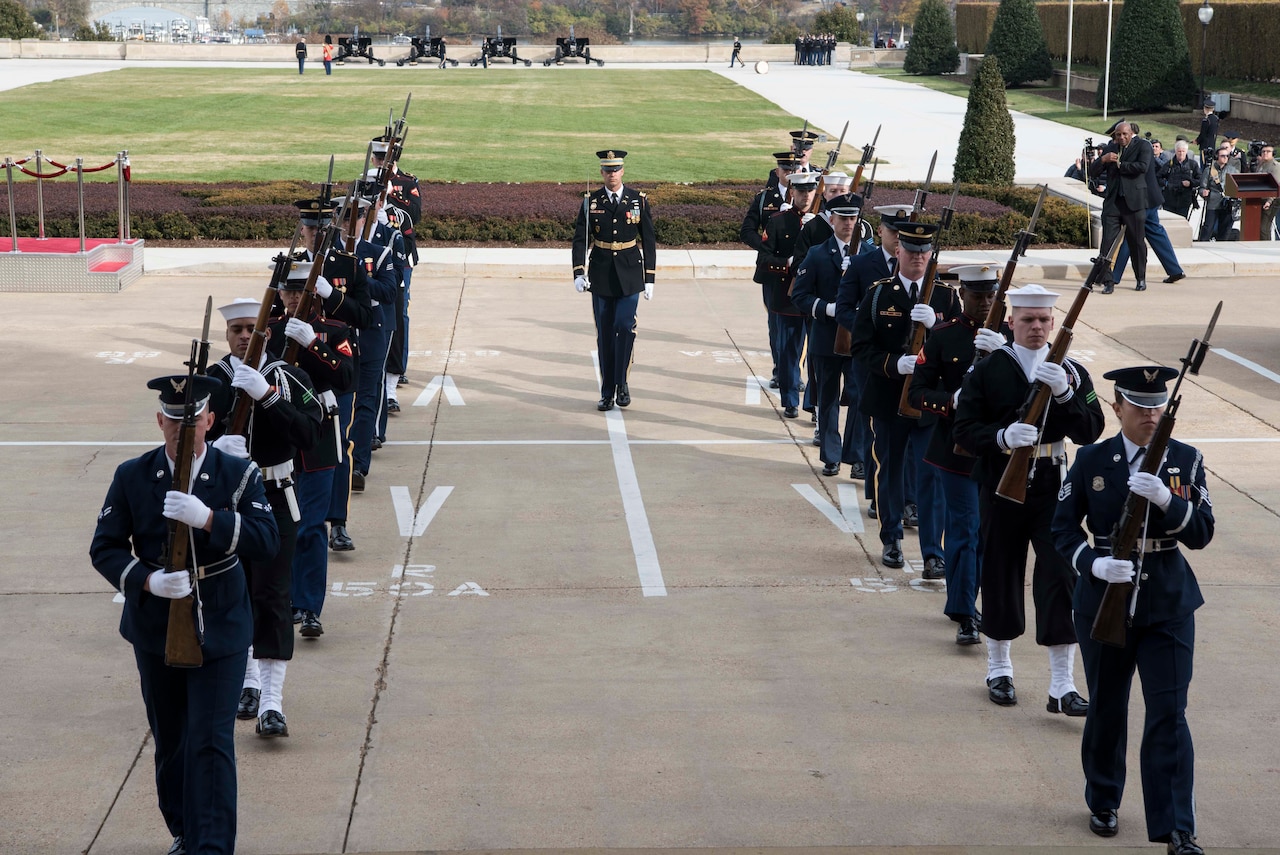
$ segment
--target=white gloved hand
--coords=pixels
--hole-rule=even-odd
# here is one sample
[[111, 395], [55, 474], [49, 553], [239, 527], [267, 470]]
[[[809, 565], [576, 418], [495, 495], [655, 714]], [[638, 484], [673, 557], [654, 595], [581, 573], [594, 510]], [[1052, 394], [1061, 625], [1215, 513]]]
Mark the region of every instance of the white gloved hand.
[[1006, 344], [1006, 340], [1003, 335], [995, 331], [989, 330], [984, 327], [979, 329], [974, 341], [975, 347], [979, 352], [986, 353], [990, 353], [1002, 347]]
[[1065, 394], [1068, 389], [1068, 378], [1067, 373], [1061, 365], [1055, 363], [1043, 362], [1035, 369], [1034, 378], [1048, 387], [1055, 397]]
[[1097, 557], [1092, 564], [1091, 571], [1094, 576], [1109, 583], [1122, 583], [1131, 581], [1135, 572], [1133, 562], [1126, 560], [1121, 560], [1110, 557]]
[[813, 213], [805, 213], [801, 218], [802, 225], [806, 224], [817, 215]]
[[1036, 426], [1016, 421], [1001, 432], [1004, 445], [1010, 449], [1033, 446], [1036, 442], [1038, 432]]
[[784, 202], [779, 208], [779, 213], [784, 212], [789, 210], [794, 206], [789, 202]]
[[286, 323], [285, 335], [290, 339], [297, 342], [304, 348], [308, 347], [316, 340], [317, 336], [311, 324], [293, 316]]
[[333, 292], [333, 287], [324, 276], [317, 276], [315, 288], [316, 293], [323, 299], [327, 299]]
[[960, 395], [961, 389], [957, 389], [952, 396], [951, 404], [953, 410], [958, 407], [958, 403]]
[[256, 401], [262, 399], [268, 392], [270, 387], [265, 377], [258, 371], [242, 363], [236, 367], [231, 384], [232, 388], [241, 389]]
[[897, 359], [897, 372], [901, 375], [908, 375], [913, 374], [917, 363], [917, 355], [905, 354]]
[[586, 291], [587, 287], [587, 280], [582, 276], [576, 276], [573, 282], [575, 290], [579, 293]]
[[1172, 497], [1171, 490], [1155, 475], [1143, 472], [1137, 472], [1129, 477], [1128, 486], [1131, 492], [1151, 502], [1162, 510], [1167, 509]]
[[212, 447], [223, 453], [242, 459], [249, 459], [249, 454], [247, 450], [245, 437], [237, 434], [225, 434], [212, 442]]
[[190, 594], [192, 590], [189, 572], [174, 572], [170, 573], [163, 570], [157, 570], [148, 575], [146, 586], [151, 594], [168, 599], [180, 599]]
[[653, 295], [654, 287], [654, 283], [645, 283], [644, 290], [644, 298], [647, 300], [651, 300]]
[[932, 329], [937, 319], [935, 310], [929, 304], [919, 303], [912, 307], [910, 317], [913, 322], [922, 324], [927, 329]]
[[211, 513], [209, 507], [196, 497], [190, 494], [175, 490], [171, 490], [166, 493], [163, 505], [163, 514], [166, 518], [176, 520], [194, 528], [203, 528], [209, 520]]

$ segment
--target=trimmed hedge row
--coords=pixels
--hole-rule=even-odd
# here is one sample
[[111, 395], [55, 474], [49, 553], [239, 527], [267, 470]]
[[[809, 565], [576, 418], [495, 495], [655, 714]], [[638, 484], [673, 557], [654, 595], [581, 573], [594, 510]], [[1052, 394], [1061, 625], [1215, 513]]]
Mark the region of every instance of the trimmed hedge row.
[[[153, 241], [288, 242], [298, 219], [291, 201], [315, 195], [315, 187], [304, 182], [239, 183], [220, 185], [140, 182], [131, 186], [131, 236]], [[425, 183], [422, 188], [425, 214], [418, 231], [422, 245], [473, 243], [500, 244], [568, 243], [572, 238], [574, 217], [582, 201], [582, 187], [559, 184], [487, 184]], [[737, 244], [743, 215], [759, 186], [753, 184], [659, 185], [638, 184], [648, 195], [654, 210], [657, 241], [668, 246]], [[1009, 245], [1034, 207], [1038, 192], [1027, 188], [962, 185], [948, 246]], [[1088, 217], [1083, 208], [1053, 199], [1046, 206], [1039, 229], [1041, 243], [1088, 246]], [[75, 184], [51, 182], [43, 189], [48, 237], [77, 237]], [[110, 184], [86, 184], [86, 229], [88, 237], [114, 237], [117, 232], [115, 186]], [[34, 183], [17, 184], [16, 209], [20, 235], [36, 234]], [[916, 185], [888, 182], [876, 185], [874, 204], [911, 204]], [[937, 187], [931, 197], [929, 214], [940, 212], [952, 188]], [[9, 233], [8, 217], [0, 212], [0, 237]]]
[[[1274, 49], [1280, 41], [1280, 2], [1233, 2], [1229, 0], [1217, 0], [1213, 4], [1215, 14], [1207, 32], [1208, 42], [1205, 60], [1208, 74], [1231, 79], [1266, 82], [1280, 80], [1280, 53]], [[1105, 65], [1107, 9], [1106, 3], [1076, 3], [1074, 7], [1072, 52], [1074, 61], [1100, 66]], [[956, 34], [960, 50], [969, 53], [985, 52], [999, 3], [988, 2], [960, 2], [956, 7]], [[1036, 6], [1050, 54], [1057, 60], [1066, 60], [1068, 2], [1039, 2]], [[1200, 46], [1206, 32], [1196, 16], [1201, 3], [1187, 1], [1177, 4], [1190, 50], [1193, 74], [1200, 75]], [[1117, 4], [1112, 17], [1113, 37], [1120, 18], [1121, 4]]]

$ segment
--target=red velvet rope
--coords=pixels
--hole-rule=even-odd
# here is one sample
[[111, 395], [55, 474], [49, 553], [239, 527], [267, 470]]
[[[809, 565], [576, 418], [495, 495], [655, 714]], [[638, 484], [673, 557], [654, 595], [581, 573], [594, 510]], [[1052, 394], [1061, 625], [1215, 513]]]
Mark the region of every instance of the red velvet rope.
[[[42, 179], [59, 177], [69, 172], [73, 173], [78, 170], [74, 165], [68, 166], [46, 158], [42, 159], [43, 163], [58, 167], [58, 172], [34, 172], [25, 168], [23, 164], [30, 162], [35, 158], [29, 157], [12, 162], [23, 174]], [[80, 167], [78, 171], [85, 173], [99, 172], [116, 166], [117, 162], [113, 160], [103, 165], [95, 167]], [[126, 181], [128, 170], [126, 166]]]

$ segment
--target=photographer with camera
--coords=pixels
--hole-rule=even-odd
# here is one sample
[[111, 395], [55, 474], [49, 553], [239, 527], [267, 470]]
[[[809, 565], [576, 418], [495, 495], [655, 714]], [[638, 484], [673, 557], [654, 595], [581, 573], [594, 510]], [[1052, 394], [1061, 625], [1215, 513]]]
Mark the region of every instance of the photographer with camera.
[[1232, 173], [1239, 173], [1239, 168], [1232, 158], [1230, 146], [1225, 144], [1217, 149], [1213, 163], [1207, 166], [1202, 173], [1199, 193], [1204, 205], [1205, 212], [1198, 240], [1205, 241], [1212, 239], [1223, 241], [1229, 240], [1234, 218], [1233, 200], [1224, 196], [1225, 175]]
[[1192, 207], [1199, 207], [1196, 195], [1201, 179], [1201, 170], [1194, 157], [1190, 155], [1188, 142], [1180, 139], [1175, 145], [1173, 155], [1159, 171], [1158, 177], [1163, 187], [1165, 200], [1164, 209], [1189, 219]]
[[[1280, 161], [1276, 161], [1274, 157], [1274, 147], [1273, 143], [1261, 142], [1257, 160], [1251, 171], [1259, 173], [1265, 172], [1270, 174], [1280, 184]], [[1265, 200], [1262, 207], [1261, 218], [1261, 240], [1269, 241], [1273, 239], [1276, 217], [1280, 209], [1280, 197]]]

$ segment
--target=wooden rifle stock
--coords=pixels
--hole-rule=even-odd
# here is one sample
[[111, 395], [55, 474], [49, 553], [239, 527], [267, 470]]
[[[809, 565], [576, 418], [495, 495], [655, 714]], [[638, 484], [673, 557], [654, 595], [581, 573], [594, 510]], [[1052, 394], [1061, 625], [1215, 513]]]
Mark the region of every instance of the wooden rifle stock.
[[[1135, 589], [1135, 582], [1108, 583], [1089, 635], [1093, 640], [1115, 647], [1125, 647], [1129, 614], [1129, 603]], [[1133, 555], [1144, 527], [1150, 501], [1129, 491], [1120, 518], [1110, 534], [1111, 556], [1124, 561]], [[1142, 472], [1155, 475], [1161, 466], [1176, 420], [1175, 407], [1171, 406], [1162, 416], [1151, 441], [1141, 467]]]
[[[243, 363], [255, 369], [259, 367], [266, 342], [267, 330], [271, 312], [280, 284], [287, 276], [287, 272], [292, 261], [290, 257], [282, 254], [275, 259], [275, 267], [272, 278], [262, 299], [253, 334], [243, 359]], [[232, 407], [227, 433], [246, 436], [254, 399], [241, 390], [237, 390]]]
[[[958, 183], [953, 188], [952, 196], [940, 219], [938, 232], [934, 236], [934, 249], [923, 280], [919, 300], [920, 305], [931, 306], [931, 301], [935, 286], [942, 237], [949, 228], [954, 217], [955, 200], [958, 193]], [[910, 403], [911, 375], [905, 375], [898, 407], [899, 415], [918, 420], [922, 412]], [[924, 325], [912, 323], [908, 341], [907, 354], [918, 355], [923, 347], [927, 329]]]
[[[195, 595], [189, 594], [183, 598], [171, 600], [166, 634], [165, 663], [171, 667], [195, 668], [203, 665], [203, 656], [195, 614]], [[184, 417], [180, 429], [172, 490], [190, 492], [197, 416], [195, 410], [194, 380], [198, 361], [198, 342], [193, 341], [189, 366]], [[164, 568], [166, 573], [190, 573], [187, 567], [189, 552], [190, 530], [188, 525], [176, 520], [169, 520], [169, 534]]]

